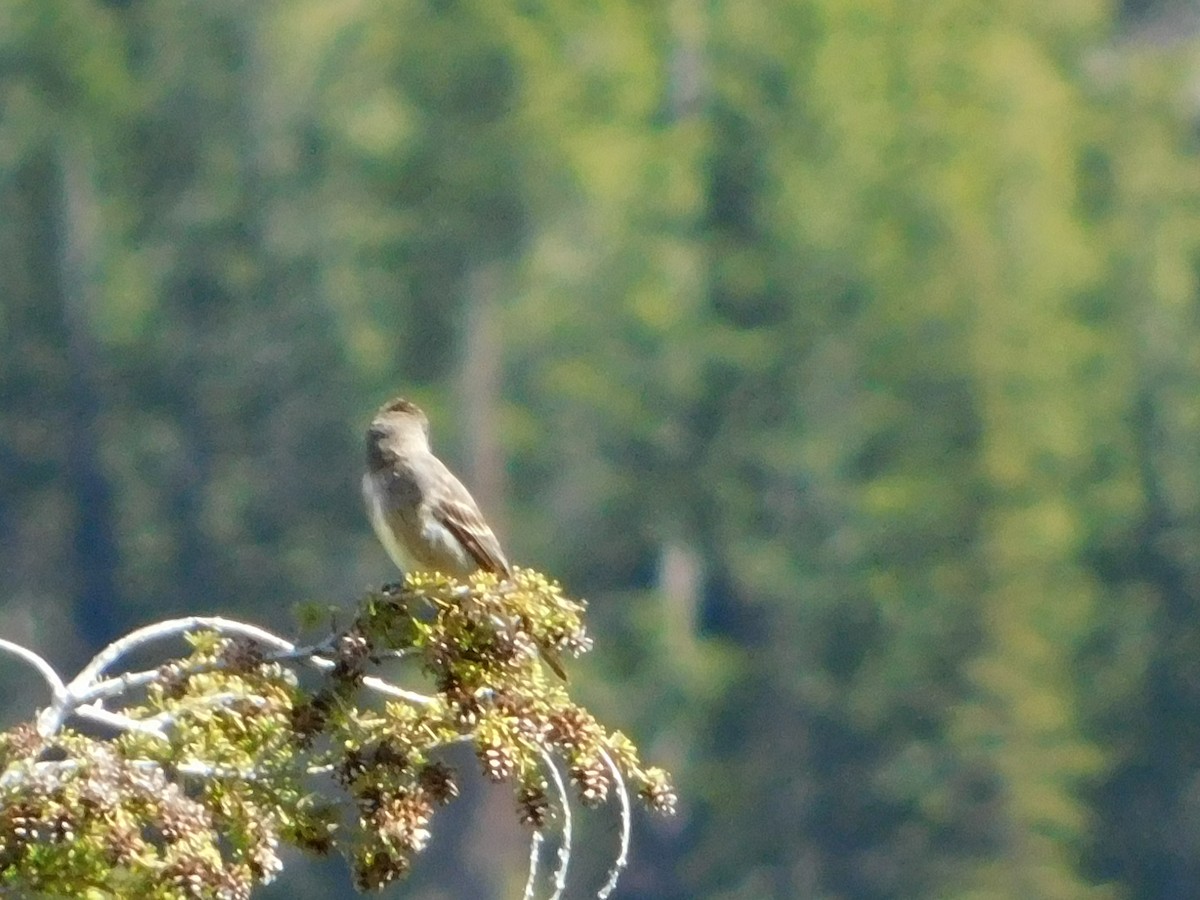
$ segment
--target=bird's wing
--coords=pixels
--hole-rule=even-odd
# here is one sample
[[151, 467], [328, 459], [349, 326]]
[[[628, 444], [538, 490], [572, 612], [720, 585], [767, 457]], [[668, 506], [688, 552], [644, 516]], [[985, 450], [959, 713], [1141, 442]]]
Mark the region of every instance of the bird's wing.
[[[454, 536], [481, 569], [507, 577], [511, 575], [510, 566], [493, 531], [487, 524], [470, 494], [462, 484], [447, 470], [438, 499], [431, 506], [433, 517]], [[540, 655], [560, 679], [567, 682], [568, 676], [555, 649], [539, 641]]]
[[482, 570], [505, 576], [511, 575], [510, 566], [495, 535], [482, 516], [477, 506], [465, 488], [451, 475], [451, 480], [445, 483], [445, 490], [431, 506], [431, 511], [436, 521], [450, 532]]

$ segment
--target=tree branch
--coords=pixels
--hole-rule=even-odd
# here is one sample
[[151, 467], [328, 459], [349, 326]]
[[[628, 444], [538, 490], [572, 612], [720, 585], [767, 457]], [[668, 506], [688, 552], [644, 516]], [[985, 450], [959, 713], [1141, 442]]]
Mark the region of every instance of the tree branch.
[[558, 850], [558, 860], [554, 875], [555, 890], [550, 900], [560, 900], [566, 887], [566, 879], [569, 866], [572, 846], [572, 814], [567, 789], [563, 778], [554, 760], [547, 751], [542, 749], [542, 755], [557, 792], [563, 814], [563, 824], [561, 844]]
[[66, 685], [56, 671], [47, 660], [35, 652], [19, 644], [0, 638], [0, 648], [30, 664], [39, 672], [50, 687], [55, 702], [66, 693]]
[[[589, 649], [580, 603], [564, 598], [556, 582], [520, 569], [499, 588], [485, 577], [462, 582], [436, 575], [410, 577], [403, 588], [371, 593], [351, 627], [302, 647], [264, 628], [219, 616], [188, 616], [142, 627], [102, 648], [68, 683], [37, 653], [0, 638], [0, 649], [34, 666], [51, 688], [53, 701], [31, 722], [0, 734], [0, 753], [6, 765], [0, 777], [0, 873], [10, 884], [59, 884], [63, 895], [78, 895], [71, 868], [84, 858], [107, 878], [156, 890], [179, 860], [160, 858], [153, 846], [155, 829], [191, 835], [172, 844], [197, 878], [210, 888], [234, 882], [247, 890], [270, 879], [280, 864], [276, 849], [284, 842], [316, 854], [338, 848], [350, 859], [358, 887], [379, 888], [402, 876], [426, 843], [432, 811], [456, 796], [455, 773], [430, 755], [449, 744], [470, 741], [490, 778], [519, 783], [523, 822], [538, 821], [531, 837], [523, 900], [534, 900], [547, 865], [552, 900], [565, 895], [573, 848], [573, 811], [564, 767], [572, 773], [587, 804], [617, 790], [621, 819], [620, 850], [597, 897], [609, 898], [628, 862], [632, 820], [626, 775], [652, 808], [671, 813], [676, 799], [665, 771], [640, 767], [635, 746], [617, 732], [609, 733], [558, 684], [545, 684], [533, 646], [551, 640], [576, 655]], [[128, 656], [148, 645], [200, 631], [189, 654], [152, 669], [120, 671]], [[430, 696], [403, 688], [373, 674], [386, 658], [417, 656], [433, 685]], [[545, 859], [547, 814], [556, 797], [563, 814], [555, 862]], [[101, 738], [65, 726], [71, 717], [117, 730], [122, 736]], [[118, 837], [137, 866], [112, 870], [110, 839]], [[86, 837], [73, 845], [36, 844], [36, 836], [68, 830]], [[313, 687], [296, 677], [300, 665], [328, 674]], [[243, 835], [227, 856], [213, 852], [227, 833]], [[342, 829], [346, 804], [360, 815], [361, 828]], [[369, 703], [369, 692], [403, 702]], [[192, 789], [229, 780], [215, 791]]]
[[[332, 648], [332, 638], [313, 645], [301, 647], [261, 627], [222, 617], [190, 616], [156, 623], [136, 630], [111, 643], [97, 654], [67, 686], [43, 658], [23, 647], [4, 641], [0, 646], [36, 665], [54, 688], [54, 701], [38, 718], [38, 731], [44, 737], [50, 737], [60, 729], [68, 717], [78, 712], [84, 704], [123, 694], [132, 688], [145, 686], [162, 676], [161, 669], [138, 671], [100, 680], [99, 676], [124, 656], [146, 644], [200, 630], [209, 630], [224, 635], [245, 638], [274, 648], [275, 652], [263, 658], [269, 661], [298, 660], [320, 671], [328, 672], [337, 666], [335, 661], [318, 653]], [[375, 676], [363, 678], [363, 686], [380, 694], [420, 705], [432, 704], [433, 698], [397, 686]], [[228, 663], [217, 661], [181, 668], [180, 673], [186, 675], [228, 669]], [[127, 724], [137, 720], [127, 719], [123, 730], [148, 730]], [[104, 715], [91, 712], [87, 717], [100, 721]], [[110, 718], [106, 724], [117, 724], [118, 719]]]
[[631, 839], [632, 819], [628, 789], [619, 768], [607, 750], [600, 748], [600, 754], [612, 774], [621, 810], [621, 821], [622, 825], [619, 854], [609, 871], [607, 881], [597, 894], [598, 900], [606, 900], [615, 889], [621, 874], [628, 862], [628, 853]]
[[522, 896], [524, 900], [533, 900], [534, 896], [538, 871], [539, 853], [543, 839], [543, 835], [539, 829], [533, 829], [530, 845], [528, 876]]

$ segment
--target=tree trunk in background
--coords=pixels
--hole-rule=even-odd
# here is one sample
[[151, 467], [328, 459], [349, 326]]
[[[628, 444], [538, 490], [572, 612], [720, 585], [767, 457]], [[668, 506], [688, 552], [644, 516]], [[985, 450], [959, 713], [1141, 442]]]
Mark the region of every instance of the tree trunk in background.
[[506, 508], [507, 486], [504, 453], [500, 442], [497, 411], [500, 399], [503, 353], [497, 304], [502, 279], [498, 262], [478, 266], [468, 277], [465, 302], [465, 326], [460, 384], [462, 418], [462, 437], [466, 468], [464, 479], [488, 521], [507, 549]]
[[[507, 485], [504, 454], [500, 440], [497, 410], [500, 399], [503, 354], [497, 304], [502, 282], [500, 263], [490, 262], [477, 265], [467, 276], [464, 303], [465, 318], [459, 385], [464, 480], [513, 563], [506, 525]], [[473, 790], [471, 824], [454, 832], [452, 854], [469, 865], [459, 874], [456, 897], [502, 898], [505, 886], [495, 882], [496, 860], [511, 859], [512, 852], [522, 852], [518, 844], [525, 836], [512, 826], [512, 799], [504, 791]]]
[[117, 578], [118, 552], [114, 535], [114, 514], [111, 487], [101, 458], [102, 376], [99, 352], [91, 327], [91, 312], [96, 304], [98, 215], [95, 192], [84, 149], [70, 145], [70, 138], [62, 138], [58, 146], [59, 210], [56, 251], [58, 280], [65, 328], [68, 386], [65, 408], [66, 470], [64, 480], [76, 511], [72, 537], [72, 549], [78, 576], [75, 589], [73, 617], [83, 641], [96, 647], [119, 635]]

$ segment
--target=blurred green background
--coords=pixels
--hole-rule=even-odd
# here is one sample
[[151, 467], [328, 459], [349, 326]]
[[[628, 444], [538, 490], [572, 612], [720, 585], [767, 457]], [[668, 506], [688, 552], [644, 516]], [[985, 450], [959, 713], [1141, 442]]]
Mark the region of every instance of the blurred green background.
[[[597, 651], [574, 667], [579, 696], [679, 777], [681, 814], [670, 822], [641, 816], [621, 897], [651, 899], [1200, 898], [1200, 9], [1171, 0], [757, 0], [0, 0], [0, 634], [41, 650], [67, 671], [104, 641], [141, 623], [186, 612], [235, 614], [290, 633], [294, 602], [349, 604], [368, 586], [395, 577], [360, 509], [361, 434], [376, 405], [401, 391], [430, 408], [436, 448], [464, 475], [517, 562], [550, 572], [590, 603]], [[387, 894], [427, 900], [489, 900], [519, 896], [526, 851], [507, 793], [469, 781], [470, 796], [447, 812], [413, 877]], [[570, 897], [591, 896], [616, 845], [613, 811], [588, 814]], [[295, 862], [264, 898], [344, 897], [344, 870]], [[0, 659], [0, 725], [18, 722], [46, 699], [34, 675]]]

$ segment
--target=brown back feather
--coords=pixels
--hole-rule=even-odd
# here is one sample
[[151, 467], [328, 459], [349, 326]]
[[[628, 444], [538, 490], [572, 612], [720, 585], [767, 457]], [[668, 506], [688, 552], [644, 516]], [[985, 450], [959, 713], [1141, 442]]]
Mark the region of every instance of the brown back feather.
[[453, 499], [435, 506], [433, 512], [435, 518], [454, 535], [482, 570], [507, 577], [511, 574], [511, 569], [495, 535], [474, 506]]

